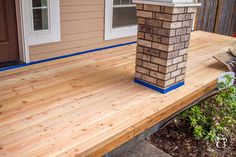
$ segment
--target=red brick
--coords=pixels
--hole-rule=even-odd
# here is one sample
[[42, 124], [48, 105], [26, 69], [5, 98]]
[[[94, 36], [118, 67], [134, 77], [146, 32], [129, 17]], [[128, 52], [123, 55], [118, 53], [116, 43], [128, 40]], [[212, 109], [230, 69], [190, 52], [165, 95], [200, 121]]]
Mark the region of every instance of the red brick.
[[147, 47], [151, 47], [152, 46], [152, 42], [146, 40], [138, 39], [137, 41], [138, 45], [144, 46]]
[[154, 35], [153, 38], [154, 41], [157, 42], [161, 42], [162, 36], [156, 35]]
[[186, 34], [187, 29], [185, 28], [178, 28], [180, 29], [176, 29], [176, 34], [177, 36], [180, 35]]
[[165, 6], [161, 6], [160, 8], [160, 12], [164, 13], [165, 11]]
[[145, 18], [138, 17], [138, 24], [145, 24]]
[[194, 14], [196, 13], [192, 13], [191, 15], [191, 19], [194, 19], [196, 15]]
[[189, 21], [183, 21], [183, 27], [191, 27], [192, 25], [192, 20], [187, 20]]
[[197, 8], [195, 7], [188, 7], [187, 12], [190, 13], [195, 13], [197, 10]]
[[177, 76], [176, 78], [176, 82], [179, 82], [184, 81], [185, 75], [182, 74], [182, 75]]
[[144, 4], [144, 10], [158, 12], [160, 12], [160, 6], [154, 5], [152, 5]]
[[148, 33], [153, 33], [153, 27], [152, 26], [142, 25], [138, 25], [138, 31], [141, 32], [139, 31], [143, 32]]
[[136, 53], [136, 57], [137, 59], [141, 59], [142, 61], [142, 57], [143, 58], [141, 53]]
[[136, 66], [136, 71], [143, 74], [149, 75], [149, 70], [138, 66]]
[[177, 68], [180, 69], [186, 67], [186, 61], [184, 62], [182, 62], [177, 65]]
[[171, 79], [167, 81], [165, 81], [165, 86], [169, 86], [176, 83], [175, 78]]
[[180, 41], [180, 36], [176, 36], [174, 37], [169, 38], [167, 37], [162, 37], [162, 41], [161, 42], [165, 44], [173, 44], [181, 42]]
[[183, 61], [187, 61], [188, 55], [189, 54], [185, 54], [183, 57]]
[[148, 40], [149, 40], [153, 41], [153, 37], [154, 35], [153, 34], [145, 33], [145, 39]]
[[163, 66], [159, 66], [159, 71], [163, 73], [169, 73], [176, 70], [177, 69], [177, 65], [175, 64], [176, 65], [167, 66], [169, 67]]
[[189, 49], [182, 49], [180, 50], [179, 51], [179, 55], [181, 56], [187, 54], [188, 50]]
[[181, 28], [182, 26], [182, 22], [168, 22], [164, 21], [163, 24], [163, 28], [172, 29]]
[[151, 77], [146, 75], [142, 75], [142, 78], [143, 80], [153, 84], [156, 84], [157, 83], [157, 79]]
[[164, 59], [170, 59], [174, 58], [178, 56], [178, 51], [173, 51], [171, 52], [162, 52], [160, 53], [160, 57]]
[[187, 35], [182, 35], [181, 38], [181, 42], [188, 41], [190, 40], [190, 35], [189, 34]]
[[173, 59], [173, 64], [179, 63], [183, 61], [183, 57], [181, 56], [177, 57]]
[[151, 57], [151, 62], [161, 65], [166, 66], [168, 66], [172, 64], [172, 60], [160, 59], [162, 58], [155, 57]]
[[158, 79], [165, 80], [171, 79], [170, 78], [170, 74], [165, 74], [154, 71], [150, 71], [150, 76], [151, 76]]
[[178, 20], [182, 20], [180, 21], [184, 20], [187, 20], [191, 19], [191, 14], [179, 14], [178, 16]]
[[144, 67], [148, 69], [150, 69], [156, 71], [158, 70], [158, 66], [159, 65], [148, 62], [145, 62], [144, 60], [143, 64], [143, 68]]
[[187, 34], [190, 34], [192, 30], [192, 27], [188, 27], [187, 30]]
[[182, 70], [180, 68], [179, 70], [173, 71], [171, 74], [171, 78], [181, 75]]
[[138, 32], [137, 37], [141, 39], [144, 39], [144, 33], [142, 32]]
[[186, 68], [183, 68], [182, 70], [182, 74], [185, 74], [186, 72]]
[[177, 21], [178, 15], [174, 15], [161, 13], [156, 13], [155, 15], [155, 19], [167, 21]]
[[148, 11], [143, 11], [137, 10], [137, 15], [138, 17], [151, 18], [153, 17], [153, 13]]
[[142, 66], [142, 63], [143, 61], [139, 59], [136, 59], [136, 65]]
[[174, 48], [173, 45], [168, 45], [159, 43], [153, 42], [152, 47], [153, 48], [164, 51], [173, 51]]
[[143, 54], [143, 60], [148, 61], [152, 60], [151, 59], [151, 57], [149, 55]]
[[174, 50], [184, 49], [185, 47], [185, 43], [184, 42], [182, 43], [178, 43], [174, 45]]
[[135, 72], [135, 77], [141, 79], [142, 75], [141, 73]]
[[142, 53], [144, 49], [142, 46], [137, 45], [137, 52], [138, 52]]
[[144, 48], [144, 53], [147, 54], [154, 56], [159, 57], [160, 51], [155, 49], [149, 48]]
[[188, 40], [186, 43], [185, 41], [185, 48], [188, 48], [190, 43]]
[[165, 88], [175, 83], [175, 78], [171, 79], [166, 81], [158, 80], [157, 84], [162, 87]]
[[146, 25], [154, 26], [157, 27], [161, 27], [162, 25], [162, 21], [153, 19], [146, 19]]
[[169, 37], [171, 37], [175, 36], [175, 32], [177, 31], [173, 30], [159, 28], [154, 28], [154, 33], [158, 35]]
[[143, 8], [143, 4], [136, 4], [136, 9], [138, 10], [142, 10]]
[[174, 14], [176, 14], [185, 13], [185, 9], [182, 7], [165, 7], [165, 13]]
[[163, 88], [165, 88], [165, 81], [161, 80], [158, 80], [157, 83], [157, 85]]

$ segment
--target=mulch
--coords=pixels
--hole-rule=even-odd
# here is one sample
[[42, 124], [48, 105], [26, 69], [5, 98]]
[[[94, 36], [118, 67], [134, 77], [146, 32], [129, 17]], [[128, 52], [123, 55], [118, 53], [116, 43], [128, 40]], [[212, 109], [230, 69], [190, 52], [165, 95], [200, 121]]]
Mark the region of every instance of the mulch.
[[[197, 140], [193, 138], [192, 131], [190, 128], [189, 124], [183, 122], [178, 124], [174, 122], [162, 129], [152, 135], [151, 136], [149, 140], [153, 145], [169, 154], [174, 157], [236, 157], [236, 134], [232, 135], [226, 139], [228, 139], [228, 142], [226, 143], [226, 147], [220, 149], [216, 147], [216, 142], [212, 143], [208, 142], [205, 140]], [[236, 125], [234, 128], [235, 128], [236, 131]]]

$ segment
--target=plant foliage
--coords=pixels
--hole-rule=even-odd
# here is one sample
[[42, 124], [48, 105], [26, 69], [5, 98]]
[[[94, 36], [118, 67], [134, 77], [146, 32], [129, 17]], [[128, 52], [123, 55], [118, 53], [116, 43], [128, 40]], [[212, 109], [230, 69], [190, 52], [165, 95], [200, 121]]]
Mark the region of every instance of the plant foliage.
[[191, 125], [193, 132], [194, 137], [197, 139], [204, 139], [212, 141], [212, 142], [216, 140], [216, 138], [220, 135], [225, 135], [229, 136], [234, 130], [233, 131], [233, 126], [236, 125], [236, 87], [234, 86], [230, 86], [231, 79], [235, 79], [226, 75], [225, 77], [227, 81], [226, 82], [219, 85], [221, 89], [217, 94], [217, 95], [205, 101], [200, 103], [183, 112], [180, 117], [180, 120], [183, 120]]

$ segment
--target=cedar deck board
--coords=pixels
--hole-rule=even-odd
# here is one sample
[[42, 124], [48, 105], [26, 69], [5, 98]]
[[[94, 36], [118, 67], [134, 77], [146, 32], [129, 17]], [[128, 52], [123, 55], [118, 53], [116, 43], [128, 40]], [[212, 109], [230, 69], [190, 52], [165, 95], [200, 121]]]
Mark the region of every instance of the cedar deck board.
[[216, 86], [216, 79], [223, 71], [227, 70], [224, 66], [216, 61], [212, 56], [236, 47], [236, 39], [230, 37], [198, 31], [192, 34], [187, 70], [186, 85], [176, 90], [164, 95], [134, 83], [133, 81], [136, 46], [135, 44], [102, 51], [100, 52], [82, 55], [49, 62], [30, 66], [0, 73], [0, 156], [79, 156], [100, 156], [124, 143], [187, 105], [205, 94]]

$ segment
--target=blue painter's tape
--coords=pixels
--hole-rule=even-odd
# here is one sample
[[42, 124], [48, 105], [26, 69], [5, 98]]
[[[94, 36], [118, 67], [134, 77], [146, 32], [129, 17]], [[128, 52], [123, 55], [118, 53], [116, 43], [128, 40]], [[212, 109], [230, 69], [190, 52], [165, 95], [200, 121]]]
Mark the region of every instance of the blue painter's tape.
[[84, 54], [89, 53], [95, 52], [108, 49], [124, 46], [134, 44], [137, 42], [135, 41], [133, 42], [129, 42], [121, 44], [114, 45], [98, 48], [90, 50], [88, 50], [80, 52], [75, 53], [62, 56], [56, 57], [51, 58], [42, 60], [29, 63], [20, 64], [18, 65], [12, 66], [1, 68], [0, 69], [0, 73], [1, 71], [5, 71], [9, 70], [23, 67], [36, 64], [47, 62], [60, 59], [70, 57]]
[[184, 82], [180, 82], [176, 84], [165, 89], [163, 89], [149, 83], [143, 81], [136, 78], [135, 77], [134, 82], [135, 82], [149, 88], [159, 92], [163, 94], [165, 94], [184, 85], [185, 84]]

